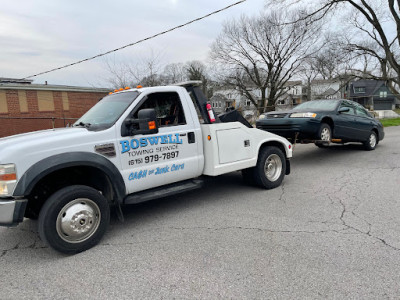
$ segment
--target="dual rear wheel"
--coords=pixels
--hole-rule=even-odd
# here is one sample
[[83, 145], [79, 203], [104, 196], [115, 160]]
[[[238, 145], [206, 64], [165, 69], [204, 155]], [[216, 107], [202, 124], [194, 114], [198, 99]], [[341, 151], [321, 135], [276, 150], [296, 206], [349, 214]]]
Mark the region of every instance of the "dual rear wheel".
[[266, 189], [270, 189], [278, 187], [282, 182], [286, 172], [286, 161], [285, 156], [282, 151], [277, 147], [273, 146], [269, 146], [260, 150], [258, 159], [257, 164], [255, 167], [243, 170], [242, 171], [242, 175], [245, 182], [249, 184], [255, 184], [261, 187]]

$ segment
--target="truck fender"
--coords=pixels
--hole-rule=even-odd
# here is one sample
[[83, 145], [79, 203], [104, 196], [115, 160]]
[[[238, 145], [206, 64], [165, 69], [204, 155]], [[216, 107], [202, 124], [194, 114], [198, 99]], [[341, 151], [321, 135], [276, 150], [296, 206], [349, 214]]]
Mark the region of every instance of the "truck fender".
[[285, 143], [277, 139], [276, 140], [266, 139], [261, 141], [260, 141], [258, 145], [257, 146], [257, 156], [260, 151], [262, 147], [269, 145], [271, 146], [275, 146], [281, 149], [287, 158], [289, 158], [292, 156], [290, 151]]
[[285, 175], [289, 175], [291, 170], [290, 160], [291, 154], [290, 150], [288, 148], [286, 144], [279, 140], [269, 140], [267, 139], [260, 142], [257, 148], [257, 155], [259, 154], [262, 147], [267, 146], [275, 146], [281, 149], [284, 154], [286, 158], [286, 166]]
[[14, 191], [13, 196], [20, 197], [30, 194], [37, 183], [47, 175], [55, 171], [66, 168], [77, 166], [85, 166], [97, 168], [105, 173], [112, 184], [115, 195], [120, 203], [126, 194], [126, 188], [121, 174], [118, 169], [114, 164], [104, 157], [93, 153], [81, 152], [72, 152], [70, 153], [65, 153], [51, 156], [40, 161], [31, 166], [23, 175], [20, 179]]

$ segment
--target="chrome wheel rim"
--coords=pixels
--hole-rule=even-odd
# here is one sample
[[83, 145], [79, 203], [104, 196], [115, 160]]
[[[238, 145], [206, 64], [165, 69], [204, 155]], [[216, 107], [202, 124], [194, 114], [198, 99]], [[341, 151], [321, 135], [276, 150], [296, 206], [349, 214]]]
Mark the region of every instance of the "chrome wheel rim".
[[376, 146], [376, 135], [372, 133], [370, 136], [369, 141], [370, 147], [373, 148]]
[[282, 171], [282, 162], [280, 157], [276, 154], [273, 154], [269, 155], [265, 163], [264, 168], [264, 172], [267, 179], [272, 182], [272, 181], [276, 181], [280, 176]]
[[101, 218], [101, 213], [97, 204], [91, 200], [86, 198], [79, 198], [70, 202], [61, 209], [56, 221], [56, 229], [59, 236], [65, 241], [69, 243], [77, 243], [82, 242], [90, 238], [95, 233], [99, 226]]
[[322, 129], [321, 134], [321, 140], [325, 141], [329, 141], [331, 140], [331, 136], [330, 131], [329, 129], [325, 127], [325, 128]]

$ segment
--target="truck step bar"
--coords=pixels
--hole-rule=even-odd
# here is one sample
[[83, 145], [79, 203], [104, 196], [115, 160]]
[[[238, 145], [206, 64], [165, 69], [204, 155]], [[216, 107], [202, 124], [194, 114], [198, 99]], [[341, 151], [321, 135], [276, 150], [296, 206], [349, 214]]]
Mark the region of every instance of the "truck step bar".
[[135, 193], [127, 196], [124, 200], [124, 204], [134, 204], [156, 199], [166, 197], [200, 188], [203, 186], [203, 179], [193, 179], [186, 181], [175, 183], [157, 188], [146, 191]]

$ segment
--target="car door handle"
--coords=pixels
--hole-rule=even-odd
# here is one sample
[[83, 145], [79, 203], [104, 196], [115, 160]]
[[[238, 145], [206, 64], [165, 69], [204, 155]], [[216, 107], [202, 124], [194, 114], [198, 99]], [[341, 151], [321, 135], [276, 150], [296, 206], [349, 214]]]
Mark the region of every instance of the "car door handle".
[[188, 143], [190, 144], [195, 143], [195, 136], [194, 132], [189, 132], [188, 135]]

